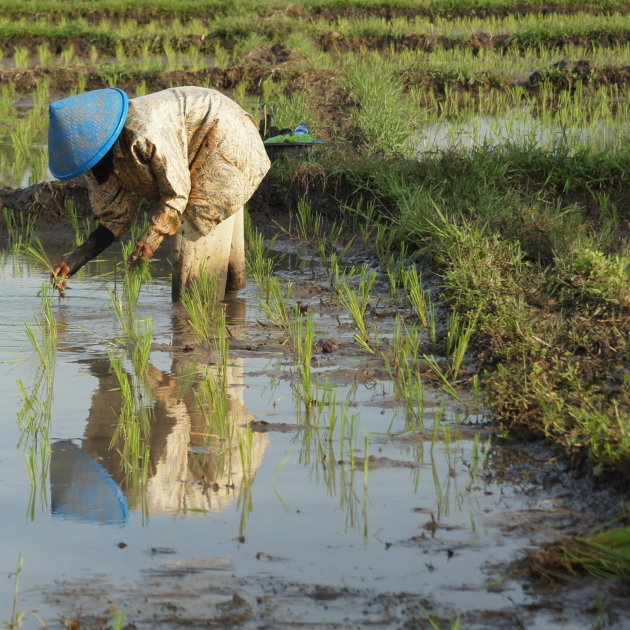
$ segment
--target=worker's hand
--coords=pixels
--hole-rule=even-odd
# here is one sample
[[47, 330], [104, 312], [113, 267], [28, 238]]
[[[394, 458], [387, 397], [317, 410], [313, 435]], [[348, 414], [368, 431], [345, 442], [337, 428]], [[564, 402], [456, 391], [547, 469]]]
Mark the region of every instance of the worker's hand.
[[135, 250], [128, 260], [127, 263], [132, 265], [138, 262], [142, 258], [149, 259], [153, 257], [154, 250], [150, 245], [143, 241], [138, 241], [137, 245]]
[[54, 286], [59, 292], [61, 296], [65, 295], [66, 284], [65, 279], [71, 275], [71, 269], [66, 261], [61, 261], [63, 262], [57, 264], [53, 269], [51, 280]]

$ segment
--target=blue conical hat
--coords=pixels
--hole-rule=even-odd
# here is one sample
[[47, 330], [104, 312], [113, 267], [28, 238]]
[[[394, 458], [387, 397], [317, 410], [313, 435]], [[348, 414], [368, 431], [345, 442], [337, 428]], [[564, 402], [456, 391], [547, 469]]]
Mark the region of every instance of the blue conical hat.
[[91, 168], [103, 157], [112, 146], [122, 131], [127, 115], [129, 104], [128, 96], [124, 91], [117, 88], [107, 88], [83, 93], [52, 103], [49, 107], [49, 132], [48, 137], [49, 159], [49, 168], [52, 175], [61, 180], [77, 177]]

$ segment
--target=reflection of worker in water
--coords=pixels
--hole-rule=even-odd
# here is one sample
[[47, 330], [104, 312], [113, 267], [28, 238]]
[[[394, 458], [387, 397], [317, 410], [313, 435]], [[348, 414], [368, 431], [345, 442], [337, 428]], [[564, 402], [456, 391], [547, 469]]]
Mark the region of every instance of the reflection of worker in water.
[[[121, 443], [111, 443], [122, 403], [116, 377], [112, 374], [107, 360], [90, 361], [90, 369], [100, 382], [94, 394], [81, 448], [68, 441], [54, 443], [51, 461], [51, 490], [53, 511], [58, 514], [83, 520], [113, 523], [126, 521], [129, 505], [134, 510], [141, 502], [150, 513], [162, 511], [183, 512], [190, 510], [217, 511], [231, 503], [239, 488], [260, 464], [268, 442], [267, 434], [254, 433], [250, 461], [243, 463], [237, 437], [230, 444], [213, 435], [192, 391], [183, 392], [180, 386], [182, 374], [169, 375], [149, 366], [148, 379], [154, 404], [149, 437], [146, 444], [149, 454], [149, 467], [142, 488], [133, 487], [121, 455]], [[243, 406], [240, 383], [242, 368], [236, 361], [227, 371], [230, 393], [227, 400], [230, 421], [236, 434], [246, 430], [245, 426], [251, 417]], [[174, 371], [181, 372], [187, 368], [174, 363]], [[144, 498], [137, 494], [146, 491]]]
[[219, 285], [233, 290], [244, 285], [243, 207], [265, 175], [270, 163], [253, 119], [232, 100], [215, 90], [189, 86], [170, 89], [129, 100], [122, 90], [110, 88], [84, 93], [50, 104], [49, 167], [55, 177], [64, 180], [85, 174], [91, 205], [101, 224], [76, 251], [55, 267], [55, 276], [67, 278], [129, 230], [137, 205], [131, 192], [153, 201], [155, 209], [149, 226], [139, 240], [129, 262], [151, 257], [165, 237], [176, 235], [173, 280], [173, 298], [178, 299], [181, 288], [203, 268], [219, 277]]

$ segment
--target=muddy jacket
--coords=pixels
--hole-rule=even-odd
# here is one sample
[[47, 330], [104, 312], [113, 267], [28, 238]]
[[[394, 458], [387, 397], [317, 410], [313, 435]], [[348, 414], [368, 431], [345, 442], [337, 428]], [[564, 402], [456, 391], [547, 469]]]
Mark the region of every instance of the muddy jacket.
[[198, 87], [179, 87], [130, 100], [128, 114], [123, 131], [113, 147], [113, 173], [100, 185], [91, 171], [86, 174], [89, 194], [93, 210], [101, 223], [118, 238], [128, 231], [138, 204], [130, 193], [135, 193], [154, 202], [155, 208], [149, 227], [141, 238], [155, 249], [165, 237], [177, 233], [183, 213], [202, 234], [206, 234], [220, 222], [233, 214], [246, 203], [268, 170], [270, 163], [253, 119], [233, 101], [217, 91]]

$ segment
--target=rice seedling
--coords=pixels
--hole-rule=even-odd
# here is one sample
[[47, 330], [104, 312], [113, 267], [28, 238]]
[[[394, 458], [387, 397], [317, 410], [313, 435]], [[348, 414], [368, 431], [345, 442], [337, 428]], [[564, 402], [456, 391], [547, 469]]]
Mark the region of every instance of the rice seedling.
[[221, 69], [227, 69], [230, 63], [230, 52], [219, 43], [217, 43], [214, 48], [214, 67]]
[[435, 356], [430, 356], [424, 355], [425, 360], [433, 372], [438, 378], [441, 383], [442, 389], [460, 403], [464, 403], [460, 395], [456, 390]]
[[288, 283], [283, 287], [282, 283], [274, 276], [267, 278], [264, 287], [266, 293], [261, 302], [264, 312], [272, 323], [281, 329], [287, 334], [289, 333], [292, 310], [289, 305], [288, 301], [291, 297], [292, 293], [292, 284]]
[[93, 44], [90, 45], [89, 57], [89, 61], [91, 65], [95, 66], [98, 64], [100, 57], [100, 53], [97, 47]]
[[130, 377], [124, 369], [121, 358], [110, 352], [110, 368], [115, 375], [119, 384], [122, 400], [122, 407], [108, 448], [118, 453], [125, 478], [125, 483], [131, 495], [132, 502], [142, 506], [143, 522], [148, 519], [146, 491], [150, 462], [150, 439], [153, 403], [148, 386], [136, 377]]
[[218, 325], [220, 327], [220, 315], [223, 311], [223, 307], [218, 299], [218, 293], [217, 278], [210, 274], [202, 273], [185, 288], [182, 294], [181, 302], [188, 316], [188, 325], [200, 342], [209, 343], [213, 338]]
[[52, 60], [53, 56], [50, 47], [50, 45], [46, 42], [37, 45], [37, 54], [40, 67], [47, 67], [51, 65]]
[[25, 69], [29, 68], [30, 60], [30, 52], [28, 48], [20, 46], [17, 46], [14, 50], [13, 60], [16, 68]]
[[340, 302], [348, 312], [359, 330], [359, 334], [355, 335], [355, 339], [358, 344], [369, 352], [373, 354], [375, 341], [371, 333], [368, 328], [365, 316], [370, 297], [370, 293], [374, 285], [376, 278], [376, 272], [368, 272], [367, 267], [362, 267], [358, 277], [358, 285], [356, 289], [351, 288], [346, 280], [337, 284], [336, 289], [338, 297]]
[[17, 213], [12, 209], [5, 206], [2, 210], [5, 228], [8, 238], [8, 247], [15, 256], [27, 247], [31, 245], [35, 237], [36, 215], [33, 214]]
[[24, 560], [21, 552], [18, 556], [17, 566], [14, 574], [15, 578], [14, 584], [12, 604], [11, 615], [10, 620], [4, 625], [10, 630], [14, 630], [21, 627], [26, 613], [22, 611], [18, 611], [18, 604], [20, 585], [20, 576], [23, 570]]
[[293, 342], [296, 359], [298, 378], [298, 384], [292, 384], [292, 389], [307, 411], [311, 409], [315, 403], [313, 396], [313, 387], [311, 366], [314, 337], [314, 322], [311, 316], [304, 317], [297, 315], [293, 321], [293, 331], [294, 333]]
[[275, 265], [274, 259], [270, 252], [277, 237], [273, 237], [269, 244], [265, 245], [265, 240], [262, 233], [251, 228], [251, 223], [246, 222], [246, 241], [248, 249], [248, 255], [247, 259], [248, 271], [254, 279], [258, 286], [262, 288], [273, 273]]
[[76, 62], [76, 57], [75, 48], [73, 44], [69, 44], [68, 46], [63, 48], [59, 56], [61, 64], [64, 66], [68, 66]]
[[479, 312], [463, 321], [456, 311], [452, 311], [450, 315], [447, 319], [447, 338], [446, 347], [447, 355], [451, 357], [450, 375], [452, 379], [457, 379], [460, 370], [466, 354], [471, 339], [474, 332]]
[[614, 578], [626, 578], [630, 573], [630, 529], [626, 527], [617, 527], [592, 534], [568, 540], [560, 546], [560, 550], [563, 554], [565, 566], [572, 568], [579, 568], [585, 570], [599, 578], [607, 579]]

